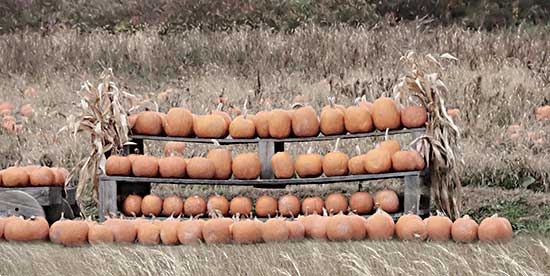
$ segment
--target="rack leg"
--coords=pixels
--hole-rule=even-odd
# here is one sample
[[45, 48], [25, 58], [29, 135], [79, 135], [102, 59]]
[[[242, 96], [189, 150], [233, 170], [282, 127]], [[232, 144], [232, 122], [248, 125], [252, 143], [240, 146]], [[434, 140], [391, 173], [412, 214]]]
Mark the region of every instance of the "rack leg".
[[137, 152], [139, 154], [144, 154], [144, 144], [142, 139], [135, 139], [131, 141], [137, 144], [133, 145], [128, 145], [125, 149], [125, 155], [133, 154]]
[[100, 221], [104, 221], [106, 217], [111, 214], [116, 214], [117, 210], [117, 186], [116, 181], [100, 181], [99, 186], [99, 217]]
[[267, 140], [269, 141], [260, 141], [258, 146], [259, 156], [262, 163], [262, 167], [261, 178], [264, 179], [270, 179], [274, 178], [273, 172], [271, 166], [271, 159], [274, 154], [278, 152], [284, 151], [284, 142], [278, 142]]
[[428, 215], [430, 211], [430, 201], [431, 193], [429, 183], [425, 177], [419, 176], [406, 176], [404, 180], [405, 189], [404, 196], [404, 213], [411, 212], [422, 216], [424, 215]]

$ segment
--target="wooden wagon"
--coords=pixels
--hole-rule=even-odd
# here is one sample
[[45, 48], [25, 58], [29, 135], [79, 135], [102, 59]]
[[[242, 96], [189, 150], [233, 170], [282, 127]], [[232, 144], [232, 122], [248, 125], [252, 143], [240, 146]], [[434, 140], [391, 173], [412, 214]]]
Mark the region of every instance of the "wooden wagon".
[[[259, 179], [251, 180], [239, 180], [235, 179], [221, 180], [152, 178], [100, 175], [99, 180], [99, 212], [100, 220], [104, 220], [107, 215], [117, 214], [124, 198], [130, 194], [146, 195], [150, 193], [152, 183], [165, 184], [194, 185], [243, 186], [250, 186], [258, 188], [267, 188], [280, 189], [290, 185], [321, 184], [331, 184], [347, 182], [369, 181], [382, 179], [399, 178], [404, 179], [404, 194], [402, 200], [402, 211], [393, 216], [398, 217], [405, 211], [415, 213], [422, 216], [426, 216], [430, 213], [431, 204], [430, 200], [431, 186], [429, 178], [429, 167], [422, 171], [392, 172], [388, 173], [310, 178], [274, 179], [270, 159], [275, 153], [284, 151], [286, 143], [323, 141], [341, 139], [353, 139], [378, 137], [386, 135], [386, 132], [376, 131], [367, 133], [298, 138], [294, 137], [283, 139], [264, 138], [244, 139], [221, 139], [217, 140], [221, 145], [238, 144], [257, 144], [258, 153], [262, 162], [262, 171]], [[132, 135], [131, 139], [135, 144], [126, 151], [132, 153], [136, 149], [144, 153], [144, 140], [169, 141], [175, 141], [191, 143], [212, 143], [212, 139], [201, 138]], [[391, 130], [387, 135], [412, 135], [413, 139], [424, 133], [426, 128]]]

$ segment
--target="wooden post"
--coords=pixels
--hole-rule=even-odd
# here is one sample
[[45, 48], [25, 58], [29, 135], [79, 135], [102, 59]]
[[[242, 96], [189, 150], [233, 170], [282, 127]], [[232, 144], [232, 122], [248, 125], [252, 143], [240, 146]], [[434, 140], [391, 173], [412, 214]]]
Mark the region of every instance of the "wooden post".
[[[431, 185], [429, 175], [429, 170], [430, 169], [426, 168], [423, 176], [404, 176], [404, 208], [403, 212], [406, 213], [411, 212], [415, 214], [422, 215], [428, 215], [430, 211], [431, 205]], [[412, 135], [413, 140], [420, 137], [421, 133], [415, 132]]]
[[99, 217], [100, 221], [104, 221], [106, 217], [111, 214], [116, 214], [117, 210], [117, 185], [116, 181], [110, 181], [100, 180], [99, 187]]
[[144, 154], [144, 143], [142, 139], [132, 139], [132, 142], [137, 144], [133, 145], [134, 144], [126, 145], [124, 151], [124, 155], [134, 154], [136, 151], [136, 149], [139, 154]]
[[[258, 154], [260, 158], [262, 165], [262, 169], [260, 179], [273, 179], [274, 175], [271, 166], [271, 159], [274, 154], [281, 151], [284, 151], [284, 142], [279, 142], [269, 139], [264, 140], [260, 140], [258, 144]], [[259, 186], [253, 186], [259, 188], [283, 188], [287, 185], [263, 185]]]

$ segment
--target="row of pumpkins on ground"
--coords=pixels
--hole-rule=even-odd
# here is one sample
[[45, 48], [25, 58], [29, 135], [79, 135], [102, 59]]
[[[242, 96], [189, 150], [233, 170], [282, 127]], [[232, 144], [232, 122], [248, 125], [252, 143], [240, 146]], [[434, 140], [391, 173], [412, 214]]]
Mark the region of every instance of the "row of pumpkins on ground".
[[349, 200], [342, 193], [333, 193], [327, 196], [325, 200], [317, 196], [304, 198], [301, 202], [298, 197], [288, 194], [276, 199], [268, 195], [264, 195], [257, 198], [254, 206], [252, 199], [242, 196], [236, 196], [229, 201], [226, 197], [219, 195], [210, 196], [207, 201], [198, 196], [190, 196], [184, 200], [180, 197], [173, 195], [163, 199], [156, 195], [147, 195], [143, 198], [138, 195], [130, 195], [126, 197], [122, 205], [122, 212], [128, 216], [138, 216], [143, 215], [157, 217], [161, 215], [177, 217], [183, 215], [189, 217], [196, 217], [208, 214], [212, 217], [222, 216], [252, 217], [253, 210], [257, 217], [273, 217], [277, 216], [290, 217], [295, 217], [299, 215], [322, 214], [324, 208], [330, 214], [345, 213], [350, 212], [360, 215], [370, 214], [375, 206], [389, 213], [396, 213], [399, 209], [399, 197], [393, 190], [383, 190], [376, 193], [374, 198], [367, 192], [357, 192], [352, 194]]
[[103, 223], [81, 220], [59, 220], [50, 227], [45, 219], [40, 217], [27, 219], [16, 217], [0, 218], [0, 236], [9, 241], [24, 241], [47, 240], [67, 246], [78, 246], [86, 244], [119, 243], [132, 243], [136, 241], [143, 245], [154, 245], [163, 244], [168, 245], [205, 243], [210, 244], [236, 243], [241, 244], [249, 244], [263, 242], [282, 242], [307, 238], [336, 241], [362, 240], [366, 238], [373, 240], [390, 240], [395, 236], [401, 240], [418, 240], [446, 241], [452, 239], [458, 242], [471, 242], [477, 240], [491, 242], [502, 242], [510, 240], [514, 234], [508, 220], [497, 215], [484, 219], [479, 225], [467, 215], [452, 222], [448, 217], [437, 215], [425, 219], [413, 214], [402, 215], [396, 224], [392, 217], [380, 208], [376, 213], [368, 218], [353, 214], [348, 215], [340, 214], [330, 216], [314, 214], [290, 220], [278, 217], [269, 219], [265, 222], [255, 219], [214, 218], [206, 220], [193, 218], [185, 220], [170, 218], [166, 220], [151, 220], [142, 218], [133, 220], [115, 218], [107, 220]]
[[[218, 148], [209, 151], [206, 157], [193, 157], [188, 159], [173, 153], [177, 150], [164, 150], [171, 153], [169, 157], [157, 158], [152, 156], [132, 154], [128, 156], [110, 156], [106, 163], [106, 174], [112, 176], [125, 176], [150, 177], [179, 178], [189, 177], [195, 179], [229, 179], [232, 175], [237, 179], [255, 179], [260, 176], [262, 169], [262, 163], [257, 153], [244, 153], [237, 155], [233, 158], [230, 150]], [[301, 178], [319, 177], [323, 174], [328, 177], [337, 176], [384, 173], [392, 171], [411, 171], [424, 169], [425, 162], [421, 155], [415, 150], [401, 150], [399, 143], [394, 140], [388, 140], [380, 143], [378, 147], [369, 151], [365, 154], [359, 154], [351, 158], [345, 153], [335, 149], [323, 156], [319, 154], [310, 152], [298, 155], [294, 161], [288, 152], [279, 152], [273, 155], [270, 164], [275, 177], [282, 179], [292, 178], [296, 174]], [[176, 147], [183, 147], [169, 143], [165, 146]]]
[[16, 167], [11, 167], [0, 171], [0, 187], [23, 187], [54, 186], [64, 186], [66, 178], [68, 177], [69, 173], [65, 168], [53, 168], [31, 165], [32, 166]]
[[334, 100], [329, 100], [329, 104], [321, 109], [320, 115], [310, 106], [300, 104], [289, 110], [277, 109], [261, 111], [254, 115], [247, 113], [246, 108], [243, 114], [232, 120], [229, 114], [218, 109], [206, 115], [195, 115], [185, 108], [171, 108], [167, 114], [157, 112], [147, 111], [132, 115], [128, 117], [128, 124], [134, 134], [151, 135], [157, 136], [164, 135], [178, 137], [224, 138], [229, 135], [233, 138], [249, 139], [254, 137], [283, 139], [293, 136], [300, 137], [314, 137], [320, 134], [327, 135], [335, 135], [348, 133], [365, 133], [375, 130], [398, 129], [402, 127], [410, 128], [423, 127], [427, 120], [427, 113], [424, 107], [414, 105], [403, 107], [398, 107], [394, 100], [386, 97], [378, 98], [374, 103], [356, 100], [356, 104], [347, 108], [341, 105], [334, 104]]

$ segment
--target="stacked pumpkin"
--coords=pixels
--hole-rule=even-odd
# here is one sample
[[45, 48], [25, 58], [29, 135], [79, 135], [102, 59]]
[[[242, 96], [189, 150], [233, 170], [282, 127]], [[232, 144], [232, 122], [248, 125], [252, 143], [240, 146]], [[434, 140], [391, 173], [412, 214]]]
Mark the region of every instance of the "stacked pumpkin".
[[63, 168], [53, 168], [37, 166], [26, 166], [24, 167], [11, 167], [0, 171], [0, 187], [32, 187], [55, 186], [64, 186], [67, 176], [68, 178], [69, 172]]
[[194, 137], [219, 139], [225, 138], [229, 135], [233, 138], [249, 139], [257, 137], [282, 139], [293, 136], [298, 137], [314, 137], [320, 134], [326, 135], [338, 135], [348, 133], [365, 133], [375, 130], [398, 129], [402, 127], [415, 128], [424, 126], [427, 120], [427, 113], [424, 107], [414, 105], [410, 106], [399, 107], [391, 98], [382, 97], [372, 103], [357, 99], [354, 106], [346, 107], [334, 103], [334, 98], [329, 98], [329, 104], [323, 107], [318, 117], [317, 111], [310, 106], [299, 103], [294, 105], [292, 110], [277, 109], [260, 111], [255, 115], [247, 115], [246, 102], [242, 115], [239, 115], [232, 120], [229, 114], [221, 110], [222, 105], [209, 114], [201, 115], [195, 115], [185, 108], [172, 108], [166, 114], [158, 112], [147, 111], [129, 116], [128, 122], [134, 134], [158, 136], [163, 135], [178, 137]]

